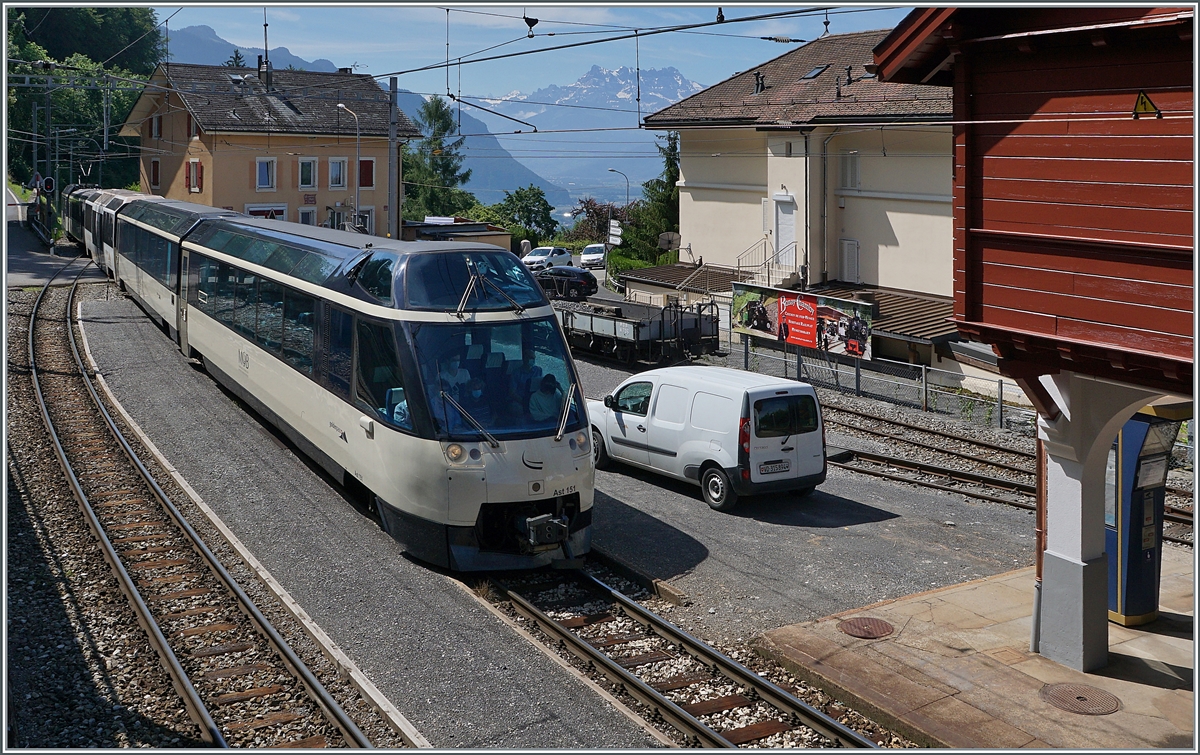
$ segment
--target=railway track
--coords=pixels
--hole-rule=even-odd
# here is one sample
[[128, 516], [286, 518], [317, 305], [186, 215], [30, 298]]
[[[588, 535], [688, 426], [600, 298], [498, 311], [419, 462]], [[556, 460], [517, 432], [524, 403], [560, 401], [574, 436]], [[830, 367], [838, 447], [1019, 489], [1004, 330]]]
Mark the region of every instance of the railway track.
[[31, 377], [41, 416], [64, 474], [103, 553], [202, 738], [215, 746], [344, 747], [371, 747], [367, 739], [213, 555], [149, 473], [102, 404], [81, 361], [71, 317], [78, 277], [68, 291], [47, 292], [69, 263], [44, 286], [33, 306], [28, 342]]
[[[825, 406], [827, 422], [851, 431], [885, 439], [900, 451], [915, 455], [933, 453], [960, 463], [955, 466], [943, 466], [912, 458], [906, 454], [883, 454], [855, 449], [848, 450], [849, 459], [828, 461], [831, 465], [870, 475], [923, 486], [1029, 510], [1035, 510], [1034, 453], [1027, 451], [841, 407]], [[1193, 523], [1191, 492], [1168, 486], [1167, 494], [1181, 499], [1185, 505], [1166, 504], [1164, 518], [1166, 522], [1191, 528]], [[1191, 540], [1166, 532], [1163, 539], [1179, 544], [1192, 545]], [[1003, 477], [979, 472], [979, 468], [999, 470], [1009, 475]], [[939, 440], [942, 445], [919, 438], [921, 433]], [[1029, 467], [1013, 462], [1012, 458], [1029, 460]], [[857, 418], [853, 420], [839, 418], [838, 413]], [[885, 429], [888, 425], [901, 428], [902, 432]], [[1009, 459], [995, 458], [995, 454], [1008, 455]]]
[[595, 577], [582, 572], [537, 573], [498, 582], [502, 595], [515, 612], [537, 625], [551, 639], [652, 711], [651, 722], [672, 727], [689, 746], [733, 748], [744, 745], [752, 747], [790, 746], [878, 748], [875, 742], [676, 627]]

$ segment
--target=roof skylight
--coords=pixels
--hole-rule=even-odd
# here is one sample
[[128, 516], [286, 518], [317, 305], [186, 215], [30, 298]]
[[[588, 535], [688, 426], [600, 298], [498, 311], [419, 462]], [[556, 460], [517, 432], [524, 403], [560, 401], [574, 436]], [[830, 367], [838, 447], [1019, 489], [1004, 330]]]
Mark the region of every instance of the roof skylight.
[[815, 67], [803, 76], [800, 78], [803, 80], [809, 80], [814, 79], [829, 67], [829, 64], [826, 64]]

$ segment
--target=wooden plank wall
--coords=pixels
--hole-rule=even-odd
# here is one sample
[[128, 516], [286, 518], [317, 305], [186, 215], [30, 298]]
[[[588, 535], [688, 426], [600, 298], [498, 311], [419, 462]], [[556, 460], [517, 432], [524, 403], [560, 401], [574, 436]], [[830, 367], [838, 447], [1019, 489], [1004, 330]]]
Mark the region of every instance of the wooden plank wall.
[[[963, 298], [956, 314], [970, 321], [1188, 361], [1192, 358], [1193, 193], [1193, 67], [1191, 39], [1181, 39], [1179, 27], [1038, 36], [1022, 52], [1011, 39], [970, 47], [969, 65], [958, 64], [955, 99], [973, 124], [956, 137], [956, 237], [956, 293]], [[1165, 117], [1131, 118], [1138, 91], [1145, 91]]]

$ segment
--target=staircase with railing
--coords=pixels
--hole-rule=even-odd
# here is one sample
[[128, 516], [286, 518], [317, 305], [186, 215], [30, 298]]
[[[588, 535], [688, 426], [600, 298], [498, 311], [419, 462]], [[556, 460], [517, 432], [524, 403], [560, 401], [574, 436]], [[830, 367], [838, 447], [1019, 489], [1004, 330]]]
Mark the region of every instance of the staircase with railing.
[[[796, 242], [792, 242], [777, 251], [773, 247], [768, 238], [763, 238], [738, 255], [736, 265], [739, 275], [748, 275], [752, 283], [765, 286], [778, 286], [801, 272], [801, 266], [798, 261], [798, 248]], [[791, 261], [786, 261], [790, 252]]]

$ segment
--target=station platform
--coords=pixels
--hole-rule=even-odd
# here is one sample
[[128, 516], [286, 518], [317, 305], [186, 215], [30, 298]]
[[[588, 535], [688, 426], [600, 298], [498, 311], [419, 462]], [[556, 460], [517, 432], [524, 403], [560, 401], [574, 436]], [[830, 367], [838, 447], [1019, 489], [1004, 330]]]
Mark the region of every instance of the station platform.
[[[862, 712], [924, 747], [975, 748], [1103, 748], [1107, 749], [1178, 748], [1194, 752], [1194, 553], [1190, 549], [1168, 546], [1163, 551], [1159, 618], [1138, 628], [1109, 623], [1109, 666], [1092, 673], [1078, 672], [1029, 651], [1035, 574], [1032, 567], [880, 603], [816, 620], [772, 630], [759, 640], [759, 652], [778, 661], [802, 679], [819, 685]], [[1085, 685], [1116, 696], [1120, 708], [1108, 714], [1069, 712], [1043, 699], [1045, 693], [1063, 702], [1063, 689], [1046, 687], [1058, 684]], [[856, 618], [880, 619], [895, 629], [880, 639], [860, 639], [840, 631], [839, 623]], [[1096, 702], [1108, 697], [1084, 690]], [[1074, 707], [1090, 708], [1086, 699]]]

